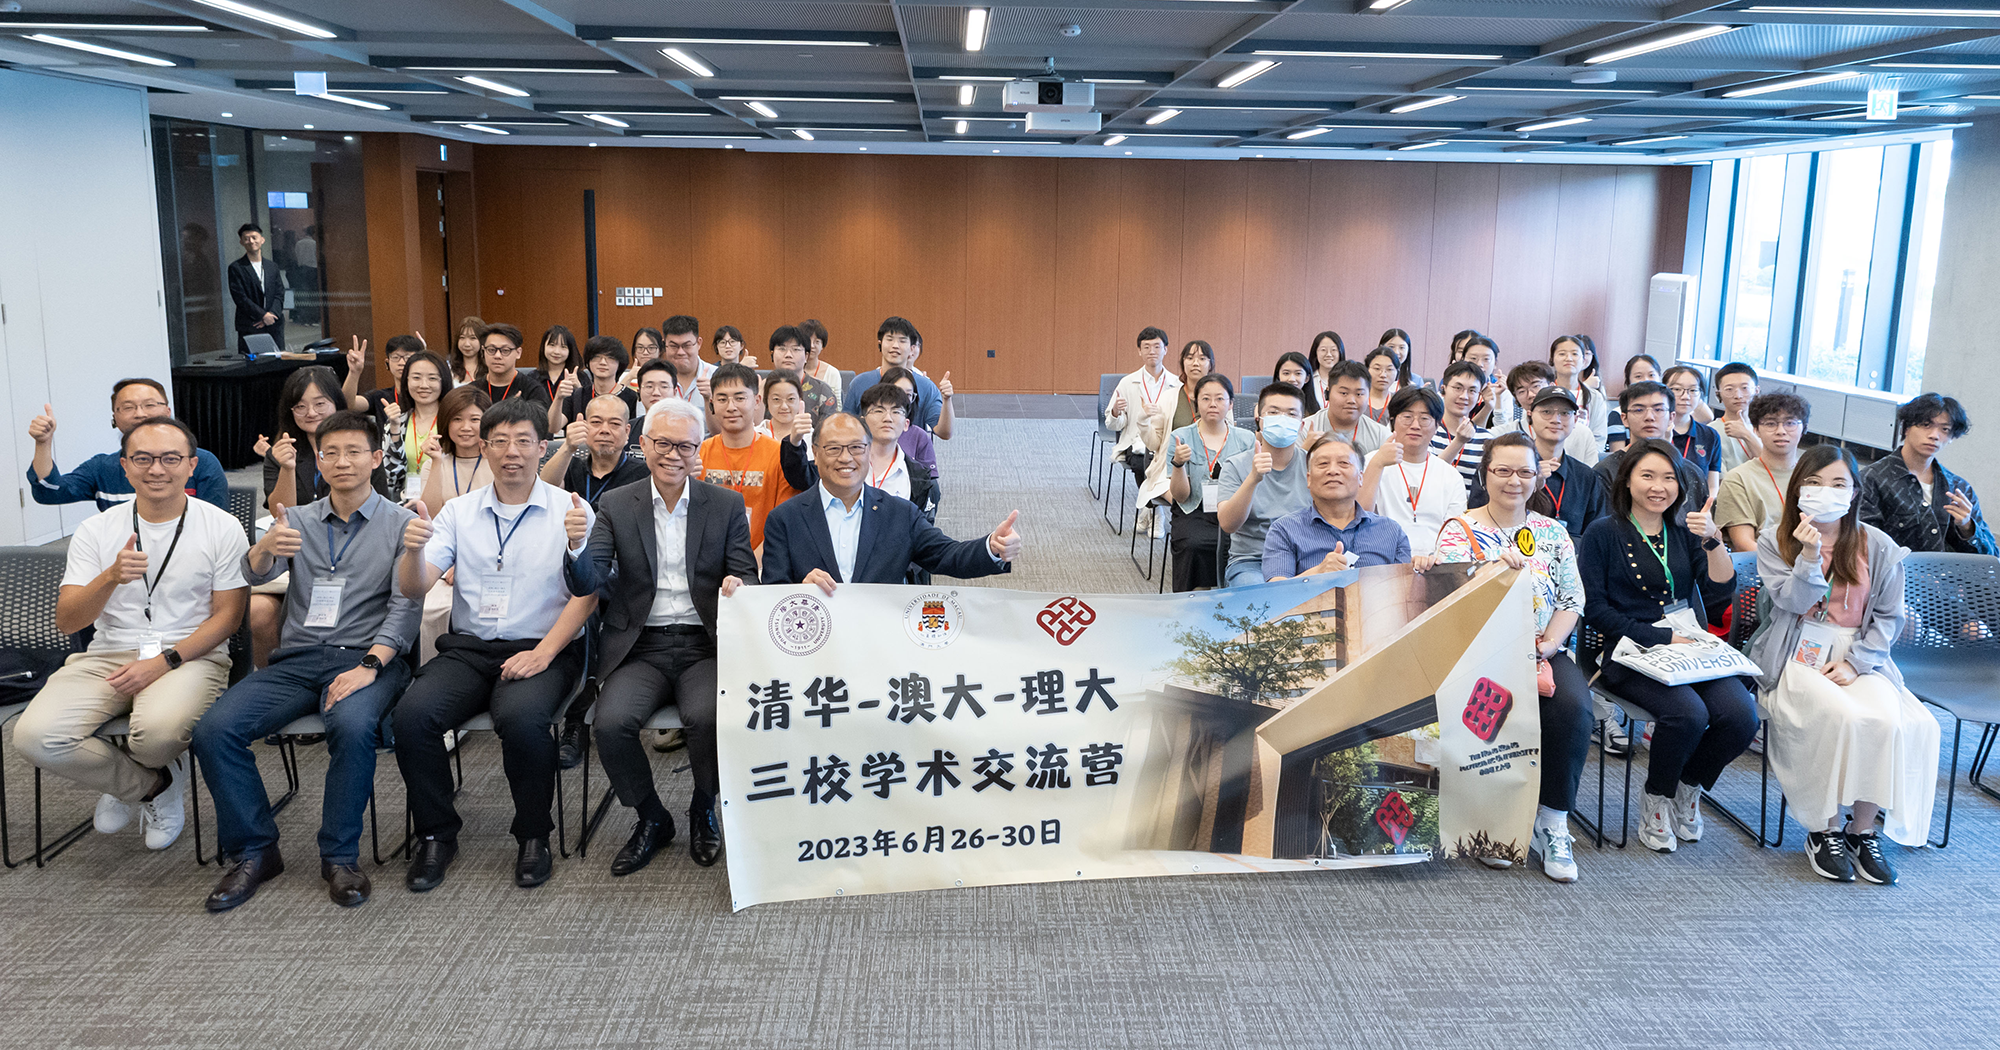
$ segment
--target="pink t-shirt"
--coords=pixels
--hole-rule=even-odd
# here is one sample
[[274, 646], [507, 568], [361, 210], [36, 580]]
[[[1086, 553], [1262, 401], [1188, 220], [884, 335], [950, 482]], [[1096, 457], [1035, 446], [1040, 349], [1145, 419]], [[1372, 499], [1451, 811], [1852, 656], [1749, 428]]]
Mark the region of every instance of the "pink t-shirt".
[[[1859, 629], [1868, 610], [1870, 586], [1870, 572], [1864, 549], [1858, 561], [1859, 579], [1855, 584], [1831, 583], [1829, 593], [1821, 599], [1826, 608], [1829, 622], [1841, 627]], [[1822, 574], [1829, 574], [1835, 545], [1826, 545], [1822, 554]]]

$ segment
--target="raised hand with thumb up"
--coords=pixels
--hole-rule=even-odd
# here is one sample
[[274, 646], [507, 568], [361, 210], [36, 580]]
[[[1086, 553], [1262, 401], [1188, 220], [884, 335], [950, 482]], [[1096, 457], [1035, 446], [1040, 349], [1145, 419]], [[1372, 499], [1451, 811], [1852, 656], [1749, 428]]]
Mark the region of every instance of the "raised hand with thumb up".
[[28, 430], [30, 438], [38, 445], [44, 445], [51, 441], [56, 428], [56, 423], [51, 406], [45, 403], [41, 414], [31, 419]]
[[1715, 496], [1711, 494], [1700, 510], [1688, 511], [1685, 522], [1687, 529], [1700, 539], [1720, 539], [1721, 531], [1714, 519], [1713, 512]]
[[302, 536], [299, 530], [289, 525], [287, 510], [283, 504], [276, 504], [273, 509], [273, 521], [258, 543], [270, 556], [288, 558], [297, 554], [301, 548]]
[[119, 552], [114, 562], [106, 571], [118, 585], [142, 579], [147, 567], [148, 557], [144, 552], [137, 549], [137, 534], [133, 533]]
[[1174, 449], [1171, 460], [1173, 466], [1184, 466], [1190, 461], [1192, 454], [1191, 447], [1177, 436], [1174, 440]]
[[945, 399], [950, 399], [954, 394], [954, 389], [950, 377], [950, 371], [945, 371], [937, 384], [941, 397]]
[[1019, 515], [1019, 510], [1014, 510], [989, 537], [988, 547], [990, 552], [997, 558], [1003, 561], [1011, 561], [1018, 557], [1023, 548], [1023, 540], [1021, 534], [1015, 528]]
[[578, 494], [572, 493], [572, 508], [566, 512], [564, 519], [565, 531], [572, 549], [580, 546], [587, 538], [590, 525], [589, 513], [583, 500]]
[[433, 534], [433, 524], [423, 500], [414, 500], [408, 507], [417, 515], [406, 525], [403, 541], [407, 552], [421, 554]]

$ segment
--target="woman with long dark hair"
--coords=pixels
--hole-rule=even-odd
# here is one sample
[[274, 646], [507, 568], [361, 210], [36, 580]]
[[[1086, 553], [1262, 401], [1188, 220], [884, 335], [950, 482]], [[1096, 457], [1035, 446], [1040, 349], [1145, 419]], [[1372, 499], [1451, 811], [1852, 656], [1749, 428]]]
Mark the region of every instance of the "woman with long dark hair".
[[1399, 328], [1391, 328], [1383, 332], [1377, 347], [1388, 347], [1395, 355], [1398, 366], [1397, 388], [1423, 384], [1424, 380], [1413, 369], [1411, 358], [1413, 350], [1413, 341], [1408, 332]]
[[1318, 412], [1324, 402], [1315, 392], [1316, 380], [1307, 356], [1296, 352], [1287, 352], [1279, 356], [1274, 366], [1272, 382], [1291, 384], [1300, 388], [1303, 395], [1302, 411], [1308, 417]]
[[1910, 553], [1880, 530], [1860, 520], [1859, 469], [1851, 454], [1836, 445], [1818, 445], [1804, 451], [1792, 473], [1778, 527], [1759, 537], [1757, 559], [1767, 610], [1748, 648], [1761, 669], [1768, 725], [1767, 754], [1795, 818], [1809, 831], [1804, 849], [1813, 872], [1832, 881], [1894, 884], [1898, 876], [1876, 833], [1878, 815], [1888, 838], [1912, 848], [1926, 843], [1934, 800], [1940, 745], [1939, 723], [1905, 687], [1890, 652], [1906, 621], [1902, 561]]
[[423, 467], [425, 446], [436, 431], [438, 410], [441, 398], [452, 389], [449, 368], [437, 355], [424, 351], [415, 355], [406, 363], [396, 388], [396, 404], [400, 410], [392, 420], [387, 420], [384, 430], [385, 466], [389, 476], [391, 491], [413, 499], [418, 493], [415, 481]]
[[1338, 332], [1327, 330], [1316, 334], [1309, 345], [1307, 356], [1313, 386], [1308, 389], [1320, 405], [1325, 403], [1328, 391], [1328, 374], [1334, 365], [1347, 360], [1344, 342]]
[[1193, 424], [1200, 415], [1195, 400], [1194, 385], [1197, 380], [1214, 370], [1214, 350], [1208, 342], [1196, 339], [1185, 344], [1179, 356], [1178, 369], [1182, 384], [1179, 395], [1175, 400], [1175, 408], [1171, 424], [1172, 429], [1179, 429]]
[[454, 386], [469, 383], [481, 375], [481, 352], [480, 331], [486, 327], [486, 321], [475, 315], [468, 315], [460, 321], [455, 338], [447, 357]]
[[1587, 423], [1593, 435], [1601, 445], [1608, 431], [1608, 418], [1611, 405], [1595, 382], [1597, 362], [1593, 345], [1587, 335], [1564, 335], [1556, 338], [1550, 345], [1548, 362], [1557, 374], [1556, 385], [1570, 391], [1578, 401], [1581, 413], [1579, 424]]

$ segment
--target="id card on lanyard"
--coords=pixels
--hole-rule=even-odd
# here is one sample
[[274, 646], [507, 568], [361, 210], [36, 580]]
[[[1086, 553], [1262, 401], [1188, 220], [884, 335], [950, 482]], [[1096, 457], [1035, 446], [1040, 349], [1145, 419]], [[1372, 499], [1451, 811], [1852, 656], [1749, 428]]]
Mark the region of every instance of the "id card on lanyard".
[[336, 553], [334, 546], [334, 530], [331, 522], [326, 522], [327, 548], [330, 560], [329, 575], [313, 579], [309, 608], [303, 626], [314, 628], [331, 628], [337, 626], [345, 581], [337, 576], [339, 564], [367, 524], [364, 518], [361, 527], [354, 528]]
[[[142, 578], [146, 593], [144, 613], [149, 628], [140, 635], [139, 659], [150, 659], [158, 656], [165, 650], [161, 635], [151, 628], [154, 591], [164, 578], [184, 531], [190, 504], [185, 504], [168, 549], [160, 564], [159, 571], [150, 579]], [[144, 552], [136, 497], [132, 506], [133, 520], [134, 550]]]
[[493, 523], [498, 547], [495, 572], [481, 574], [481, 587], [480, 600], [474, 617], [483, 620], [500, 620], [506, 616], [510, 606], [512, 577], [504, 572], [506, 547], [532, 509], [530, 505], [524, 507], [510, 529], [503, 535], [500, 526], [500, 518], [497, 511], [493, 512]]

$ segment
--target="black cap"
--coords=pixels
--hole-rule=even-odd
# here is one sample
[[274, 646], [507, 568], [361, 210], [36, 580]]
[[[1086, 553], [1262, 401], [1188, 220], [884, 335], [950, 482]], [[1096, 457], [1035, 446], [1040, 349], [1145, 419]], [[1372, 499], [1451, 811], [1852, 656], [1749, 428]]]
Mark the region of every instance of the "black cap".
[[1574, 394], [1566, 388], [1556, 385], [1548, 385], [1539, 390], [1533, 398], [1529, 407], [1530, 411], [1543, 404], [1559, 400], [1566, 403], [1572, 411], [1580, 408], [1579, 402]]

